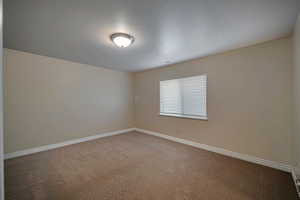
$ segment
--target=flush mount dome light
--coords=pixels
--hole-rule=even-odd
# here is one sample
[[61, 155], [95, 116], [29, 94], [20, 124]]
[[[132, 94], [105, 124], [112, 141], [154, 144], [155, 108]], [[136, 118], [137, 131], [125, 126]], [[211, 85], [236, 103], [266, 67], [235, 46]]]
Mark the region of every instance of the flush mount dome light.
[[124, 33], [115, 33], [110, 36], [110, 37], [113, 43], [117, 46], [121, 48], [124, 48], [130, 46], [134, 41], [134, 37], [128, 34]]

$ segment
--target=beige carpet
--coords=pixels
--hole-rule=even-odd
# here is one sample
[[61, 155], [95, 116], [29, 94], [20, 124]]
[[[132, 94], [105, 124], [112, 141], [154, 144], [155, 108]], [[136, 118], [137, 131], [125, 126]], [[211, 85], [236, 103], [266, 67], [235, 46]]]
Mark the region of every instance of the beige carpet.
[[5, 178], [6, 200], [290, 200], [297, 199], [291, 176], [287, 173], [258, 165], [242, 161], [162, 139], [152, 136], [134, 132], [126, 134], [104, 138], [18, 158], [5, 161]]

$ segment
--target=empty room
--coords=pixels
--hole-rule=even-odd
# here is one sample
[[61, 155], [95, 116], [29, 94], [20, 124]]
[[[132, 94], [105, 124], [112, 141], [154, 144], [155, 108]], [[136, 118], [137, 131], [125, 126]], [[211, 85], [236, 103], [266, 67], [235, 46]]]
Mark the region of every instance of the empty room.
[[221, 200], [298, 200], [300, 195], [300, 0], [153, 0], [4, 0], [0, 1], [0, 200]]

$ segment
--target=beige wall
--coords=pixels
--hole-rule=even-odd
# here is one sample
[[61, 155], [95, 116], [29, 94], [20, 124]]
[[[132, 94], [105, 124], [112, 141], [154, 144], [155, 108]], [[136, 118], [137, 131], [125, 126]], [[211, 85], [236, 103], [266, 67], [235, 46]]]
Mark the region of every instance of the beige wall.
[[[291, 160], [291, 107], [292, 47], [291, 38], [285, 38], [242, 49], [190, 61], [161, 68], [138, 73], [135, 74], [135, 115], [137, 127], [205, 144], [259, 157], [266, 159], [289, 164]], [[197, 75], [207, 72], [208, 78], [208, 121], [159, 116], [159, 81], [169, 79]]]
[[293, 40], [294, 53], [293, 78], [293, 112], [293, 117], [294, 121], [293, 126], [293, 165], [296, 166], [297, 172], [299, 175], [300, 173], [300, 17], [299, 15], [298, 20], [295, 29]]
[[5, 49], [5, 120], [5, 152], [7, 153], [64, 141], [116, 130], [124, 129], [133, 127], [133, 113], [132, 74], [123, 72], [119, 72], [98, 67], [90, 66], [66, 61], [12, 50]]

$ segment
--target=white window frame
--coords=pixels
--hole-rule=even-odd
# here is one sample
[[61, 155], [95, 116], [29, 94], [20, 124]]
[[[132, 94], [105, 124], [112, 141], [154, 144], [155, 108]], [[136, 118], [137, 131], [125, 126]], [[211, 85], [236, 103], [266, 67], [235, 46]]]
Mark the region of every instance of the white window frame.
[[[192, 115], [172, 113], [167, 113], [161, 112], [160, 107], [159, 108], [159, 115], [162, 116], [172, 117], [185, 118], [191, 119], [204, 120], [208, 120], [208, 116], [207, 103], [208, 103], [207, 98], [208, 79], [207, 74], [201, 74], [201, 75], [186, 77], [174, 79], [164, 80], [160, 81], [159, 88], [159, 94], [160, 92], [159, 98], [161, 98], [160, 88], [162, 87], [160, 85], [162, 81], [168, 81], [184, 79], [200, 76], [206, 76], [206, 105], [205, 103], [206, 109], [206, 114], [205, 116], [199, 115]], [[161, 104], [158, 105], [161, 106]]]

